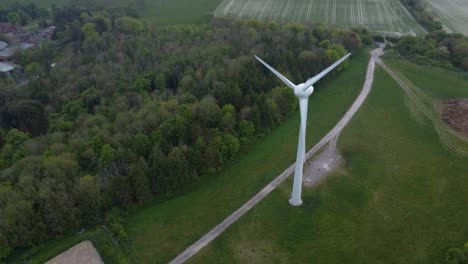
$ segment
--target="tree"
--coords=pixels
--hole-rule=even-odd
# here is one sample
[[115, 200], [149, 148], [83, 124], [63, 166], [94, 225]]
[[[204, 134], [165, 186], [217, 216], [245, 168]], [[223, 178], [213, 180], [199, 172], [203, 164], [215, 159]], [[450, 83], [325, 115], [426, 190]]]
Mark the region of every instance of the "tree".
[[27, 25], [28, 24], [29, 24], [31, 18], [22, 10], [21, 9], [17, 11], [18, 18], [17, 22], [23, 26]]
[[124, 221], [124, 212], [120, 209], [116, 207], [115, 207], [110, 210], [110, 211], [106, 213], [105, 221], [110, 230], [117, 239], [121, 241], [125, 241], [129, 238], [123, 227]]
[[4, 115], [6, 120], [10, 126], [15, 127], [23, 131], [31, 134], [35, 136], [42, 134], [46, 132], [48, 127], [48, 121], [43, 107], [40, 102], [33, 100], [12, 100], [6, 104], [5, 111]]
[[121, 17], [117, 19], [116, 18], [115, 24], [116, 22], [116, 29], [124, 33], [131, 34], [138, 33], [144, 31], [146, 27], [142, 21], [135, 18], [129, 17]]
[[193, 118], [198, 122], [208, 127], [215, 127], [218, 123], [220, 119], [221, 115], [221, 111], [214, 98], [210, 96], [205, 97], [198, 103], [193, 106], [192, 111]]
[[131, 147], [135, 153], [136, 154], [141, 157], [148, 157], [152, 148], [151, 142], [148, 136], [144, 134], [140, 133], [139, 133], [134, 136], [134, 138]]
[[114, 159], [116, 155], [116, 151], [108, 144], [105, 144], [102, 148], [100, 154], [100, 164], [103, 165], [109, 164]]
[[20, 160], [28, 154], [26, 149], [24, 146], [24, 142], [29, 139], [28, 135], [16, 129], [12, 129], [5, 138], [5, 144], [2, 149], [0, 153], [0, 161], [1, 159], [0, 165], [3, 167], [7, 167], [13, 163]]
[[41, 73], [41, 66], [39, 63], [35, 62], [30, 62], [32, 63], [27, 64], [25, 68], [25, 72], [28, 78], [34, 78], [39, 77], [39, 76]]
[[167, 183], [169, 188], [168, 191], [173, 192], [178, 188], [184, 183], [187, 182], [189, 174], [188, 170], [189, 166], [188, 161], [186, 156], [187, 152], [187, 148], [184, 146], [177, 146], [172, 149], [167, 158], [167, 163], [164, 171], [167, 175]]
[[229, 160], [233, 158], [238, 153], [240, 145], [238, 139], [231, 134], [229, 133], [225, 133], [222, 137], [221, 153], [223, 157], [224, 160]]
[[468, 263], [468, 242], [467, 242], [460, 248], [451, 248], [446, 252], [445, 259], [445, 263], [448, 264], [464, 264]]
[[223, 116], [222, 115], [221, 121], [221, 125], [225, 130], [229, 131], [234, 132], [235, 127], [237, 122], [236, 119], [236, 114], [234, 106], [230, 104], [226, 104], [228, 105], [224, 105], [221, 111]]
[[84, 223], [89, 224], [94, 223], [99, 217], [102, 207], [103, 202], [98, 182], [96, 181], [95, 177], [88, 175], [79, 178], [78, 189], [78, 198], [80, 206], [80, 210], [81, 218]]
[[19, 17], [18, 13], [14, 12], [10, 12], [9, 14], [8, 12], [8, 18], [7, 18], [9, 23], [13, 24], [17, 24], [19, 21]]
[[468, 57], [465, 57], [462, 62], [460, 66], [463, 70], [468, 71]]
[[146, 176], [148, 169], [146, 164], [143, 158], [140, 158], [138, 161], [130, 165], [129, 178], [133, 190], [134, 196], [137, 202], [141, 202], [150, 198], [151, 196], [150, 184], [148, 179]]
[[347, 33], [343, 42], [344, 47], [349, 51], [354, 52], [359, 49], [361, 48], [362, 44], [361, 39], [357, 33], [355, 32], [349, 32], [348, 35]]
[[241, 142], [245, 144], [249, 138], [253, 136], [255, 132], [255, 127], [253, 123], [249, 121], [246, 120], [242, 120], [240, 123], [240, 130], [239, 134], [240, 136]]

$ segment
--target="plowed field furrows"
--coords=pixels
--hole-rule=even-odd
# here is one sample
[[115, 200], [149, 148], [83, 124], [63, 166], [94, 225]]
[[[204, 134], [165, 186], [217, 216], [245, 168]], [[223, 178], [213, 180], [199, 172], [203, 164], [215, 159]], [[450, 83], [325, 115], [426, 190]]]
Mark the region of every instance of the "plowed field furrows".
[[429, 7], [434, 15], [441, 20], [445, 27], [451, 31], [468, 35], [468, 0], [428, 0]]
[[400, 34], [420, 34], [424, 33], [424, 29], [418, 24], [398, 0], [224, 0], [215, 11], [215, 16], [242, 18], [255, 18], [262, 21], [292, 22], [308, 24], [313, 23], [322, 23], [326, 25], [331, 25], [342, 28], [364, 27], [374, 32]]

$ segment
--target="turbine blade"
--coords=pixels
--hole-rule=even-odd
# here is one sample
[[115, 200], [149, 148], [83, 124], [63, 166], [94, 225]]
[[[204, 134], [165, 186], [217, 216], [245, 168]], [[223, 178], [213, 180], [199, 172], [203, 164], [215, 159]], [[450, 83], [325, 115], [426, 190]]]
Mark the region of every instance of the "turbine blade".
[[273, 68], [270, 66], [268, 64], [258, 57], [254, 55], [254, 57], [270, 70], [273, 73], [280, 79], [289, 87], [294, 90], [296, 86], [295, 84], [294, 84], [281, 74]]
[[309, 87], [316, 83], [317, 82], [327, 74], [339, 65], [351, 55], [351, 53], [349, 53], [343, 57], [339, 60], [324, 70], [315, 76], [311, 78], [305, 83], [305, 87]]

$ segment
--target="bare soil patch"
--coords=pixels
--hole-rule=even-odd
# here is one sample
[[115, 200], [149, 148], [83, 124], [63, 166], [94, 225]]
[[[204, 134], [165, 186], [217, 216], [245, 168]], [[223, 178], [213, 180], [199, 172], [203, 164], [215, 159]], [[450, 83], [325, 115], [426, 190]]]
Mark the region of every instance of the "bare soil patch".
[[314, 186], [321, 180], [339, 168], [343, 161], [341, 156], [335, 146], [326, 146], [324, 150], [319, 154], [315, 157], [306, 162], [304, 166], [304, 175], [303, 182], [306, 187], [310, 187]]
[[461, 134], [468, 139], [468, 98], [464, 99], [455, 99], [445, 100], [443, 103], [444, 106], [442, 114], [442, 118], [443, 122], [453, 129]]
[[85, 264], [83, 263], [90, 264], [104, 264], [99, 254], [93, 245], [91, 241], [87, 240], [80, 243], [71, 248], [45, 263], [48, 264]]

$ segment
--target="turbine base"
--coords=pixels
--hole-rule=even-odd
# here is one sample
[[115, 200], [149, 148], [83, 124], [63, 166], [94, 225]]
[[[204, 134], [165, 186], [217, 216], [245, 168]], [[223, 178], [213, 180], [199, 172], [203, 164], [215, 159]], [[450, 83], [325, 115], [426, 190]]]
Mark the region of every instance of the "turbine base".
[[301, 206], [303, 203], [302, 199], [297, 200], [299, 201], [294, 200], [291, 198], [290, 197], [289, 202], [292, 206]]

